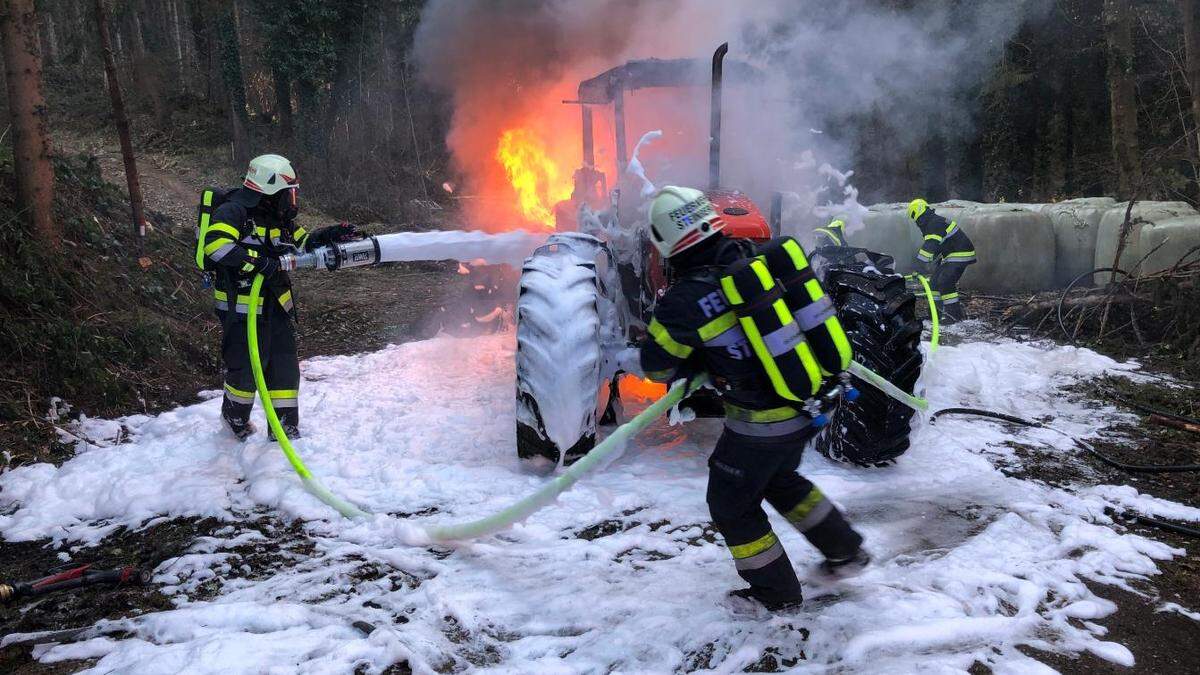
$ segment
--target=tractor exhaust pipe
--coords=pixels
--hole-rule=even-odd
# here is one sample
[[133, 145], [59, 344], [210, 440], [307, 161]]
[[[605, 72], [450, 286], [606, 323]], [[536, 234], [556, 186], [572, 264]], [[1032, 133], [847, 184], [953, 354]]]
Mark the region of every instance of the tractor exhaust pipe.
[[710, 125], [709, 174], [709, 189], [716, 189], [720, 187], [720, 153], [722, 110], [722, 93], [723, 61], [729, 49], [728, 43], [723, 43], [714, 52], [712, 64]]

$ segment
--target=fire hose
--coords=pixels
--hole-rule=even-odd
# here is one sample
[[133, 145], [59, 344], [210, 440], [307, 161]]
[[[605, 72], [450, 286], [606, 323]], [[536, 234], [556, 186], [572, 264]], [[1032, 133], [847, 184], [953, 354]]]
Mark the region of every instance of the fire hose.
[[940, 324], [939, 315], [927, 278], [923, 275], [915, 273], [908, 275], [904, 275], [906, 280], [915, 278], [924, 289], [924, 294], [926, 298], [931, 318], [931, 331], [930, 354], [936, 353], [939, 343]]
[[77, 567], [32, 581], [24, 582], [0, 583], [0, 604], [7, 604], [21, 598], [34, 597], [65, 590], [75, 589], [98, 584], [112, 584], [119, 585], [144, 583], [148, 580], [149, 574], [129, 565], [115, 570], [93, 570], [90, 564]]
[[[482, 252], [489, 260], [508, 261], [522, 257], [531, 244], [541, 240], [537, 235], [519, 232], [496, 235], [474, 232], [429, 232], [425, 233], [396, 233], [322, 247], [308, 253], [280, 256], [281, 269], [336, 269], [373, 265], [383, 262], [439, 258], [461, 259], [464, 251], [470, 251], [474, 260]], [[626, 442], [659, 416], [708, 380], [704, 376], [695, 378], [686, 385], [678, 382], [661, 398], [633, 419], [621, 426], [585, 456], [544, 487], [496, 514], [480, 520], [434, 528], [425, 534], [434, 541], [449, 541], [477, 537], [503, 529], [537, 511], [623, 447]], [[269, 426], [289, 462], [309, 492], [347, 518], [369, 517], [368, 512], [338, 496], [324, 486], [308, 468], [283, 430], [266, 384], [258, 346], [258, 313], [264, 277], [256, 274], [250, 290], [247, 338], [253, 375]], [[852, 361], [850, 372], [902, 403], [922, 412], [929, 407], [925, 399], [908, 394], [865, 366]]]

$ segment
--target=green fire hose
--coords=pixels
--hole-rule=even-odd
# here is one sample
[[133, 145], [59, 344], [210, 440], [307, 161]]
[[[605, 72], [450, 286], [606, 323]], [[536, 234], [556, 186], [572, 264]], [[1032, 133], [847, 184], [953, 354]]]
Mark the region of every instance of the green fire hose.
[[939, 334], [940, 330], [939, 321], [939, 314], [928, 282], [925, 276], [918, 274], [917, 278], [924, 289], [931, 317], [931, 334], [930, 353], [931, 355], [937, 351], [939, 340]]
[[347, 518], [368, 517], [368, 513], [335, 495], [320, 483], [304, 463], [284, 432], [272, 402], [265, 380], [259, 352], [257, 334], [258, 314], [257, 310], [261, 300], [261, 289], [264, 279], [261, 274], [256, 274], [250, 291], [247, 322], [247, 337], [252, 369], [256, 385], [270, 428], [288, 460], [309, 492]]
[[476, 521], [441, 526], [427, 529], [426, 533], [432, 540], [442, 542], [468, 539], [488, 535], [504, 529], [532, 514], [550, 502], [611, 456], [619, 452], [631, 438], [685, 397], [708, 381], [707, 375], [701, 375], [686, 383], [682, 380], [676, 382], [666, 394], [628, 422], [620, 427], [560, 475], [535, 492], [493, 515]]

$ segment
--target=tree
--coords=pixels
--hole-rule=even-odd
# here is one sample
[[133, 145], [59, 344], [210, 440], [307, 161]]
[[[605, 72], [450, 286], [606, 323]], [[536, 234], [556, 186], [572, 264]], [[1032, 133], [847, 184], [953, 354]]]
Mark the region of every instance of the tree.
[[110, 96], [121, 148], [130, 199], [134, 230], [141, 236], [145, 236], [145, 228], [144, 205], [140, 185], [140, 181], [130, 135], [130, 126], [126, 113], [115, 60], [112, 49], [109, 29], [108, 14], [104, 0], [95, 0], [95, 12], [102, 56], [104, 61]]
[[1118, 178], [1119, 197], [1130, 199], [1135, 199], [1142, 172], [1138, 136], [1136, 77], [1132, 36], [1133, 12], [1129, 0], [1104, 0], [1104, 28], [1108, 59], [1108, 72], [1112, 134], [1112, 151]]
[[[1195, 135], [1197, 155], [1197, 160], [1200, 161], [1200, 0], [1181, 0], [1180, 5], [1185, 47], [1186, 71], [1186, 80], [1190, 91], [1191, 105], [1193, 117], [1193, 131]], [[1200, 182], [1200, 175], [1196, 178]]]
[[217, 19], [217, 35], [220, 52], [220, 63], [222, 78], [228, 97], [231, 134], [233, 143], [235, 164], [245, 164], [249, 159], [250, 152], [249, 123], [247, 111], [245, 87], [240, 52], [240, 40], [236, 12], [236, 0], [222, 3]]
[[61, 245], [62, 231], [53, 218], [54, 175], [50, 159], [50, 146], [47, 125], [47, 113], [42, 87], [42, 63], [40, 54], [38, 22], [33, 0], [0, 0], [0, 39], [3, 43], [7, 94], [13, 129], [13, 154], [19, 201], [33, 226], [33, 231], [53, 249]]

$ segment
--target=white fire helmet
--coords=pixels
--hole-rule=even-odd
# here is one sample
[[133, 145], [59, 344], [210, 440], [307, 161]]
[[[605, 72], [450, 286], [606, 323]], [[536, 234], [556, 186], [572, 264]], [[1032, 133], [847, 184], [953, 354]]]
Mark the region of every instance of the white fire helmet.
[[670, 258], [690, 248], [721, 230], [724, 226], [713, 205], [701, 190], [686, 187], [664, 186], [656, 195], [650, 207], [650, 213], [652, 241], [664, 258]]
[[266, 154], [255, 157], [251, 160], [243, 183], [245, 187], [265, 195], [273, 195], [282, 190], [299, 186], [296, 174], [289, 160], [282, 156], [274, 154]]

